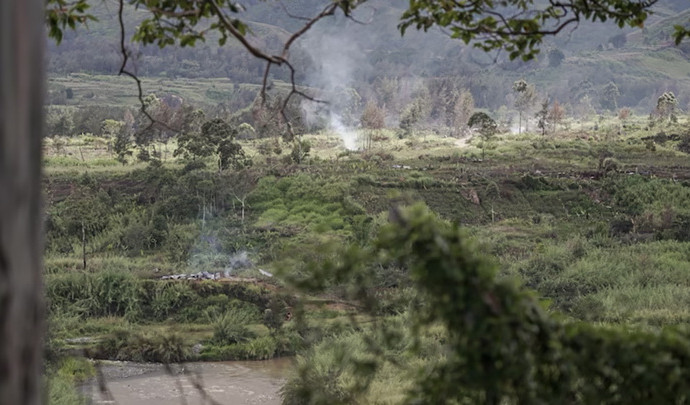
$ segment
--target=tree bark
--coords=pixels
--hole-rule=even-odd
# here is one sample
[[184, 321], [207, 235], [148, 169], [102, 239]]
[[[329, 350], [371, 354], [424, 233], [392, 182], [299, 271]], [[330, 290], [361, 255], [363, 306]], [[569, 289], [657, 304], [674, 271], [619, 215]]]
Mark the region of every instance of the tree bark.
[[0, 0], [0, 7], [0, 392], [0, 405], [36, 405], [42, 402], [41, 378], [44, 322], [43, 291], [41, 278], [42, 256], [41, 145], [43, 125], [44, 74], [43, 69], [44, 24], [43, 17], [44, 0]]

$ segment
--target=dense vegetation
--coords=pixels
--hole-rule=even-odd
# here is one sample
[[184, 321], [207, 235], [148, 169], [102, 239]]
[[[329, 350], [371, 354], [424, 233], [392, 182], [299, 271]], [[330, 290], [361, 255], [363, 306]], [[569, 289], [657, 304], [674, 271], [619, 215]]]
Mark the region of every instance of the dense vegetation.
[[[404, 369], [440, 367], [439, 358], [448, 348], [450, 327], [441, 320], [419, 319], [413, 308], [429, 305], [404, 259], [364, 265], [365, 252], [377, 247], [388, 218], [396, 218], [397, 207], [420, 202], [448, 222], [462, 224], [466, 238], [478, 241], [472, 251], [482, 263], [492, 256], [500, 286], [506, 283], [528, 305], [535, 305], [552, 334], [606, 341], [615, 346], [647, 345], [660, 339], [685, 339], [664, 329], [687, 323], [687, 265], [690, 254], [687, 222], [690, 215], [686, 144], [690, 136], [685, 125], [658, 120], [651, 129], [647, 118], [628, 116], [625, 135], [616, 135], [620, 118], [607, 118], [597, 124], [599, 130], [559, 130], [546, 136], [529, 133], [476, 136], [464, 141], [416, 131], [400, 140], [394, 131], [379, 130], [367, 151], [345, 152], [331, 132], [303, 136], [302, 143], [311, 146], [299, 165], [292, 157], [291, 143], [278, 139], [236, 139], [252, 166], [218, 169], [215, 156], [172, 158], [176, 140], [148, 145], [165, 153], [139, 164], [129, 155], [124, 166], [108, 148], [109, 139], [90, 136], [46, 139], [47, 250], [46, 280], [51, 318], [51, 357], [58, 367], [62, 353], [84, 348], [91, 357], [152, 361], [264, 358], [306, 350], [297, 362], [302, 373], [285, 387], [285, 401], [302, 401], [316, 383], [329, 381], [320, 401], [399, 401], [418, 383]], [[548, 394], [600, 398], [601, 391], [581, 391], [580, 363], [573, 363], [572, 383]], [[201, 272], [233, 275], [222, 281], [157, 281], [162, 275]], [[503, 398], [512, 398], [520, 384], [497, 375]], [[483, 399], [482, 388], [468, 381], [460, 396]], [[523, 293], [516, 283], [536, 290], [541, 305]], [[405, 326], [430, 321], [421, 335]], [[665, 342], [659, 349], [676, 353], [684, 347]], [[544, 396], [549, 380], [526, 395]], [[309, 294], [306, 303], [295, 299], [293, 287]], [[610, 358], [622, 365], [631, 360], [609, 351]], [[585, 321], [608, 325], [603, 329], [571, 322]], [[567, 350], [544, 356], [576, 356]], [[271, 279], [261, 274], [258, 269], [280, 275]], [[403, 364], [389, 363], [390, 356], [402, 359]], [[639, 395], [625, 384], [620, 391]], [[354, 246], [343, 256], [342, 245]], [[347, 262], [358, 272], [348, 273]]]

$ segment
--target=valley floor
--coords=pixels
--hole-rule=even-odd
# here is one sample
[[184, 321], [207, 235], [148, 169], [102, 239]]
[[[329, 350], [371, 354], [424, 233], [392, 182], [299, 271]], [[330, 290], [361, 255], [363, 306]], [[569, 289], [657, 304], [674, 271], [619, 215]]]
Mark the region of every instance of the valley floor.
[[[339, 355], [328, 351], [334, 342], [363, 351], [357, 333], [380, 321], [402, 324], [414, 293], [405, 269], [391, 267], [371, 274], [367, 287], [379, 292], [380, 314], [360, 312], [361, 302], [353, 301], [348, 281], [327, 277], [316, 268], [336, 260], [347, 245], [367, 247], [399, 207], [422, 203], [443, 220], [460, 224], [477, 243], [478, 251], [498, 266], [499, 279], [512, 279], [535, 292], [549, 312], [567, 320], [653, 331], [665, 326], [685, 326], [690, 318], [690, 162], [684, 142], [690, 142], [687, 124], [653, 131], [636, 130], [617, 136], [577, 129], [552, 135], [503, 135], [483, 144], [475, 137], [457, 139], [428, 134], [401, 139], [384, 130], [368, 151], [344, 151], [336, 134], [306, 135], [312, 149], [301, 165], [290, 163], [281, 155], [259, 153], [265, 140], [247, 140], [240, 143], [255, 165], [242, 170], [217, 172], [210, 163], [181, 161], [165, 154], [160, 162], [119, 164], [106, 149], [107, 140], [83, 137], [64, 139], [59, 149], [53, 140], [46, 141], [45, 187], [47, 217], [46, 282], [50, 316], [49, 359], [56, 376], [53, 393], [65, 388], [59, 381], [87, 378], [93, 372], [87, 363], [64, 356], [85, 350], [89, 357], [119, 360], [177, 362], [196, 360], [266, 359], [302, 353], [310, 359]], [[365, 403], [397, 403], [411, 380], [389, 365], [380, 370], [384, 377], [373, 382]], [[160, 280], [162, 275], [203, 272], [231, 275], [227, 280], [181, 281]], [[421, 343], [433, 354], [446, 332], [430, 330]], [[174, 150], [173, 144], [159, 149]]]

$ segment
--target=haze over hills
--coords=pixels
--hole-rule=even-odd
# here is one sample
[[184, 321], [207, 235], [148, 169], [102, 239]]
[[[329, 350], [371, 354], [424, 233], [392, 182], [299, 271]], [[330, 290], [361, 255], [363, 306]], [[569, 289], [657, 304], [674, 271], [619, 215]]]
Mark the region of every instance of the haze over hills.
[[[338, 16], [319, 23], [301, 40], [291, 56], [298, 71], [297, 83], [330, 92], [337, 88], [353, 88], [362, 100], [385, 104], [394, 116], [407, 103], [421, 81], [426, 81], [431, 92], [449, 82], [472, 93], [477, 107], [492, 110], [505, 106], [512, 109], [511, 83], [521, 78], [535, 84], [540, 98], [548, 97], [568, 105], [572, 113], [578, 110], [603, 110], [599, 99], [603, 88], [611, 81], [619, 88], [618, 107], [628, 107], [641, 114], [648, 114], [664, 91], [674, 91], [683, 110], [687, 109], [690, 98], [690, 45], [674, 46], [669, 36], [674, 24], [682, 24], [690, 20], [690, 3], [683, 0], [662, 0], [644, 29], [621, 29], [610, 23], [582, 23], [578, 28], [546, 42], [537, 60], [528, 62], [510, 61], [505, 53], [485, 53], [452, 39], [437, 29], [422, 33], [410, 30], [402, 38], [396, 25], [406, 5], [405, 1], [368, 1], [355, 13], [364, 25]], [[151, 46], [129, 45], [134, 51], [133, 70], [143, 77], [170, 79], [224, 78], [229, 83], [260, 84], [264, 66], [236, 43], [229, 43], [220, 49], [213, 37], [205, 42], [186, 48], [172, 47], [161, 49]], [[50, 43], [49, 72], [55, 78], [77, 72], [82, 73], [114, 75], [119, 68], [120, 60], [114, 2], [105, 2], [93, 10], [99, 21], [89, 24], [89, 29], [67, 33], [60, 47]], [[311, 16], [323, 1], [307, 0], [292, 2], [284, 8], [279, 3], [248, 0], [243, 18], [249, 21], [254, 43], [265, 49], [276, 49], [303, 22], [293, 16]], [[222, 103], [237, 108], [253, 99], [245, 93], [239, 102], [230, 93], [206, 100], [207, 105]], [[381, 100], [381, 82], [395, 78], [399, 101]], [[273, 69], [273, 80], [288, 81], [288, 70]], [[76, 99], [66, 100], [52, 96], [53, 104], [80, 104], [78, 93]], [[135, 22], [138, 11], [128, 10], [127, 20]], [[51, 90], [61, 92], [66, 88], [64, 82]], [[145, 91], [160, 92], [160, 86]], [[581, 106], [584, 96], [589, 106]], [[134, 23], [126, 29], [132, 32]]]

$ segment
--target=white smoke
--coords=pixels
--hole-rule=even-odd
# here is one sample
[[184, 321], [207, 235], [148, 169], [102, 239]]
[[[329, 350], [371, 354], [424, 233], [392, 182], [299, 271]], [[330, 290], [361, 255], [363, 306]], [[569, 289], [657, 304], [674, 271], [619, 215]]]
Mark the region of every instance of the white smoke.
[[340, 116], [336, 112], [331, 111], [329, 124], [331, 128], [342, 140], [346, 149], [351, 150], [357, 150], [358, 148], [357, 142], [358, 138], [357, 133], [353, 130], [347, 127], [343, 124]]
[[308, 72], [308, 84], [319, 89], [319, 98], [328, 102], [315, 107], [313, 102], [307, 101], [303, 102], [302, 106], [306, 122], [311, 125], [324, 124], [341, 138], [345, 147], [350, 150], [358, 150], [356, 128], [359, 116], [359, 96], [352, 87], [354, 80], [353, 76], [356, 70], [369, 65], [363, 52], [360, 48], [360, 41], [354, 38], [353, 28], [341, 14], [326, 23], [313, 28], [304, 38], [301, 43], [301, 48], [312, 60], [312, 70]]

